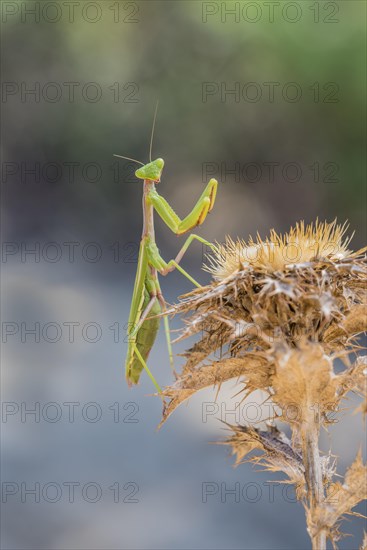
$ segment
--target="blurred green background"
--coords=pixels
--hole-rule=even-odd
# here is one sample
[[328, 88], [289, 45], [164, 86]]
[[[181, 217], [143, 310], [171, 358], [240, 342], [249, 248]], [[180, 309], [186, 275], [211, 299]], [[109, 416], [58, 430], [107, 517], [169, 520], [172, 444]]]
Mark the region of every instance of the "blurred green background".
[[[70, 179], [64, 165], [62, 177], [52, 185], [23, 185], [21, 195], [29, 215], [37, 211], [38, 222], [33, 231], [46, 224], [48, 232], [61, 227], [66, 211], [79, 235], [84, 232], [90, 218], [99, 236], [113, 232], [136, 235], [140, 228], [140, 193], [131, 177], [124, 181], [128, 168], [120, 164], [121, 178], [117, 174], [112, 153], [119, 153], [146, 161], [147, 157], [152, 118], [156, 99], [161, 100], [153, 152], [166, 160], [166, 166], [160, 190], [182, 215], [202, 188], [203, 163], [224, 163], [224, 173], [215, 172], [222, 183], [214, 221], [205, 230], [220, 240], [226, 232], [244, 236], [259, 229], [265, 232], [272, 226], [282, 230], [301, 218], [312, 221], [315, 217], [349, 219], [354, 229], [360, 229], [364, 219], [365, 129], [363, 102], [365, 90], [365, 2], [317, 2], [318, 13], [313, 2], [298, 2], [298, 12], [286, 2], [275, 3], [272, 24], [267, 3], [257, 2], [258, 10], [244, 8], [249, 2], [238, 2], [237, 19], [225, 10], [235, 9], [236, 3], [196, 2], [169, 2], [110, 3], [106, 1], [82, 10], [88, 3], [77, 5], [72, 13], [60, 4], [61, 20], [53, 24], [47, 21], [60, 15], [51, 5], [35, 25], [31, 14], [6, 15], [7, 22], [3, 29], [3, 80], [32, 87], [38, 82], [41, 90], [38, 103], [20, 92], [8, 96], [3, 121], [5, 144], [4, 160], [55, 162], [99, 163], [104, 172], [94, 184], [82, 177], [82, 169], [76, 170], [74, 182], [66, 186]], [[13, 202], [19, 202], [18, 189], [8, 177], [7, 193]], [[204, 100], [205, 83], [212, 83], [223, 90]], [[243, 171], [238, 181], [225, 171], [233, 169], [236, 162]], [[52, 102], [44, 98], [56, 96], [52, 81], [62, 90], [59, 101]], [[76, 82], [73, 101], [66, 82]], [[240, 98], [226, 92], [236, 87], [242, 91]], [[266, 163], [276, 163], [273, 180], [269, 178], [270, 167]], [[29, 230], [26, 211], [19, 222]], [[274, 83], [274, 101], [269, 99], [270, 82]], [[287, 101], [285, 93], [292, 99], [295, 93], [302, 95], [294, 102]], [[290, 167], [284, 176], [288, 163], [296, 163], [301, 170]], [[101, 18], [93, 24], [85, 19]], [[293, 81], [298, 89], [288, 87]], [[93, 101], [96, 92], [101, 99]], [[123, 208], [128, 200], [131, 208]]]
[[[365, 180], [366, 4], [362, 1], [235, 2], [155, 1], [106, 1], [90, 2], [2, 2], [2, 177], [4, 241], [14, 245], [4, 264], [5, 318], [18, 322], [91, 321], [107, 326], [126, 323], [136, 264], [136, 250], [141, 230], [141, 182], [134, 178], [131, 164], [113, 157], [113, 152], [147, 162], [154, 107], [160, 101], [152, 155], [166, 160], [159, 191], [182, 217], [188, 212], [212, 175], [220, 182], [216, 207], [198, 232], [208, 240], [267, 233], [273, 227], [283, 232], [298, 220], [350, 220], [354, 249], [365, 244]], [[24, 345], [15, 336], [5, 347], [4, 389], [7, 401], [98, 401], [106, 406], [114, 402], [138, 402], [141, 415], [135, 429], [119, 432], [114, 424], [47, 425], [8, 423], [4, 435], [9, 447], [4, 458], [6, 479], [81, 479], [87, 471], [90, 478], [136, 479], [141, 487], [141, 502], [128, 511], [99, 503], [92, 509], [87, 503], [34, 506], [15, 501], [6, 505], [3, 517], [4, 548], [238, 548], [305, 549], [308, 544], [301, 507], [280, 500], [243, 503], [201, 502], [201, 483], [209, 478], [218, 482], [267, 481], [247, 467], [233, 471], [222, 447], [208, 447], [207, 441], [224, 435], [216, 423], [209, 429], [200, 421], [200, 401], [178, 413], [159, 436], [153, 431], [160, 418], [160, 404], [145, 396], [153, 390], [147, 380], [131, 392], [126, 389], [121, 366], [126, 344], [120, 339], [116, 344], [108, 330], [94, 346], [87, 342]], [[363, 431], [360, 420], [356, 417], [335, 429], [341, 472], [358, 449]], [[42, 257], [22, 256], [20, 247], [55, 242], [64, 252], [55, 264]], [[157, 242], [165, 259], [173, 258], [182, 242], [157, 220]], [[171, 381], [162, 334], [150, 360], [162, 385]], [[208, 275], [201, 272], [203, 249], [194, 244], [183, 263], [194, 277], [206, 282]], [[175, 272], [161, 282], [170, 303], [191, 286]], [[341, 549], [356, 548], [362, 534], [361, 520], [346, 525], [358, 537], [341, 540]], [[87, 261], [79, 251], [91, 241], [103, 252], [98, 262]], [[79, 242], [73, 263], [66, 254], [66, 242]]]

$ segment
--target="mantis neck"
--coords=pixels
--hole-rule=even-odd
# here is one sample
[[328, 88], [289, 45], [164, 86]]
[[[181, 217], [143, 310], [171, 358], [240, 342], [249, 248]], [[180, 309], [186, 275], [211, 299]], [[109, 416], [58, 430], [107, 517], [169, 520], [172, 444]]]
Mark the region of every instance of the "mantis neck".
[[149, 203], [147, 199], [150, 192], [155, 189], [154, 182], [149, 180], [144, 180], [143, 206], [143, 230], [142, 237], [148, 236], [154, 241], [155, 237], [154, 228], [153, 205]]

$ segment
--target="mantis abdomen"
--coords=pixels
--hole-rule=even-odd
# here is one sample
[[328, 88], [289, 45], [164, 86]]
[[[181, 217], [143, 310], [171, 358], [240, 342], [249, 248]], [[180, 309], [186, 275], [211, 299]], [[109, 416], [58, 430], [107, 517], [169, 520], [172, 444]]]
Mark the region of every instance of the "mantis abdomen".
[[[135, 337], [135, 344], [137, 348], [144, 360], [146, 362], [152, 347], [153, 347], [160, 325], [160, 318], [153, 317], [161, 313], [161, 308], [157, 298], [149, 313], [147, 321], [146, 319], [139, 329]], [[144, 367], [135, 353], [130, 354], [129, 377], [130, 381], [136, 384], [139, 380], [140, 375]], [[144, 311], [151, 299], [149, 292], [144, 285], [144, 298], [142, 307], [142, 311]]]

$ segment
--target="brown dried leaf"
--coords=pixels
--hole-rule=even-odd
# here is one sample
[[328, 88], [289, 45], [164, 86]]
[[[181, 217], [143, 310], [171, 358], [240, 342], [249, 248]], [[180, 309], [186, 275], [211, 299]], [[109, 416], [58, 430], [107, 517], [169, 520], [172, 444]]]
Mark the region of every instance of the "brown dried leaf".
[[[298, 414], [294, 416], [294, 422], [304, 422], [313, 421], [316, 411], [324, 412], [335, 409], [335, 403], [338, 399], [336, 393], [337, 385], [331, 359], [325, 354], [321, 345], [303, 343], [298, 350], [281, 347], [277, 347], [276, 354], [275, 373], [273, 379], [273, 386], [274, 392], [273, 399], [285, 412], [291, 407], [297, 407]], [[286, 415], [285, 421], [292, 422], [293, 416]]]
[[357, 335], [367, 330], [367, 305], [363, 304], [354, 306], [344, 320], [342, 324], [343, 327], [349, 337]]
[[332, 324], [328, 326], [323, 335], [323, 342], [327, 344], [331, 344], [332, 349], [336, 350], [337, 349], [344, 349], [347, 338], [347, 333], [345, 329], [341, 325], [337, 324]]
[[265, 357], [250, 355], [240, 358], [230, 358], [207, 365], [202, 366], [189, 372], [185, 371], [172, 386], [166, 387], [163, 392], [163, 396], [171, 399], [164, 408], [163, 413], [163, 419], [160, 425], [162, 425], [177, 407], [195, 393], [200, 390], [206, 387], [220, 385], [227, 380], [245, 375], [251, 376], [252, 386], [257, 379], [265, 384], [269, 377], [269, 364]]

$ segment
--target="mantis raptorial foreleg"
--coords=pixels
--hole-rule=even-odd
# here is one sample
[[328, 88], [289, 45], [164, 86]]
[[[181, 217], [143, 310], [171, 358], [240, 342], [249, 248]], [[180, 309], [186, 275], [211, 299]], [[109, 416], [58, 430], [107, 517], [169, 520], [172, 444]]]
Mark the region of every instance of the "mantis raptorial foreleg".
[[216, 179], [211, 179], [208, 183], [202, 194], [190, 213], [182, 220], [179, 217], [165, 199], [159, 195], [155, 189], [150, 192], [148, 200], [152, 203], [156, 211], [171, 230], [178, 235], [185, 233], [203, 222], [208, 212], [210, 212], [214, 204], [218, 184]]

